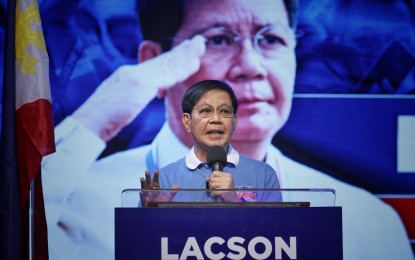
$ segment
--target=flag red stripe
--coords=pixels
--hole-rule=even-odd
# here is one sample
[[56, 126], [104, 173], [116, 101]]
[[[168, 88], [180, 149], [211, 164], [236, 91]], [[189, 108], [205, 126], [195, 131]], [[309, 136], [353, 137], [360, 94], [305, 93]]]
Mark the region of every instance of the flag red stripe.
[[55, 151], [55, 150], [52, 115], [52, 107], [50, 102], [45, 99], [39, 99], [37, 101], [25, 104], [16, 111], [16, 133], [17, 145], [18, 167], [21, 199], [20, 200], [22, 206], [29, 197], [30, 182], [35, 178], [37, 173], [40, 172], [40, 168], [42, 157]]
[[30, 138], [33, 145], [37, 148], [40, 155], [45, 156], [51, 153], [55, 152], [55, 148], [53, 128], [52, 105], [49, 100], [43, 99], [39, 99], [33, 102], [25, 104], [16, 110], [16, 115], [17, 121], [21, 122], [22, 131], [25, 131]]

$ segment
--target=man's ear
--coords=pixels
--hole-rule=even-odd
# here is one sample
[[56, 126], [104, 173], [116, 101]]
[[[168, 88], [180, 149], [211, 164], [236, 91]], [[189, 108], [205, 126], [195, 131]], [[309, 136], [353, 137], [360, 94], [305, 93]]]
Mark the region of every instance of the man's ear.
[[[140, 45], [139, 48], [138, 59], [139, 63], [152, 59], [159, 55], [163, 52], [162, 48], [160, 44], [156, 42], [148, 40], [144, 40]], [[166, 95], [166, 91], [162, 89], [159, 89], [158, 92], [157, 97], [161, 99], [162, 98]]]
[[161, 54], [162, 52], [162, 48], [160, 44], [156, 42], [147, 40], [144, 40], [140, 45], [139, 47], [138, 60], [140, 63], [151, 59]]
[[190, 115], [188, 113], [184, 113], [182, 116], [182, 122], [184, 127], [189, 134], [190, 131]]

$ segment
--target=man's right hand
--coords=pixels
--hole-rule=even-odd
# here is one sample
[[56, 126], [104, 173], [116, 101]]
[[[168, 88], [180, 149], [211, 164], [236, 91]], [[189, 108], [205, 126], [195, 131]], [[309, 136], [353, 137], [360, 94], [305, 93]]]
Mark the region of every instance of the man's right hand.
[[[154, 177], [152, 179], [150, 173], [147, 169], [145, 172], [145, 178], [143, 177], [140, 178], [141, 187], [142, 191], [140, 191], [140, 197], [141, 203], [143, 207], [147, 207], [149, 202], [169, 202], [172, 200], [176, 193], [175, 191], [167, 192], [156, 192], [160, 189], [159, 178], [159, 172], [157, 169], [154, 173]], [[179, 189], [179, 185], [175, 185], [170, 188], [175, 190]]]
[[124, 127], [131, 123], [134, 119], [147, 105], [157, 94], [159, 90], [164, 90], [172, 87], [176, 84], [185, 80], [198, 71], [201, 63], [200, 59], [205, 52], [205, 39], [201, 36], [196, 36], [191, 39], [184, 41], [172, 50], [145, 61], [137, 65], [124, 65], [120, 67], [109, 77], [100, 84], [92, 95], [73, 113], [73, 117], [79, 122], [105, 141], [108, 141], [121, 131]]

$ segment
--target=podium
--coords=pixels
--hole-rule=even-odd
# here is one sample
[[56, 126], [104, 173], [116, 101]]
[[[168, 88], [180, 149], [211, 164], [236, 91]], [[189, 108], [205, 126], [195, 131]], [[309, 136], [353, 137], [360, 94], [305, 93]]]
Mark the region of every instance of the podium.
[[[224, 198], [230, 193], [237, 194], [237, 200], [228, 201], [212, 196], [205, 190], [181, 190], [174, 196], [172, 201], [167, 203], [157, 199], [159, 194], [169, 194], [173, 190], [145, 191], [138, 190], [125, 190], [122, 195], [122, 208], [115, 208], [115, 259], [275, 259], [343, 259], [342, 236], [342, 211], [340, 207], [335, 207], [335, 191], [330, 189], [276, 190], [223, 190]], [[141, 202], [143, 192], [158, 192], [158, 194], [150, 194], [152, 201], [143, 206]], [[256, 198], [250, 201], [244, 198]]]

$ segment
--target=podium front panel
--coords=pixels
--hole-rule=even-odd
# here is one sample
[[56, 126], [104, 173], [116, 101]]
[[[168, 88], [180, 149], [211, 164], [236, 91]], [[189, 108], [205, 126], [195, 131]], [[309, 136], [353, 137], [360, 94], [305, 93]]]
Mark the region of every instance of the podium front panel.
[[115, 208], [115, 253], [116, 259], [242, 259], [342, 259], [342, 236], [341, 207], [296, 207], [291, 208]]

